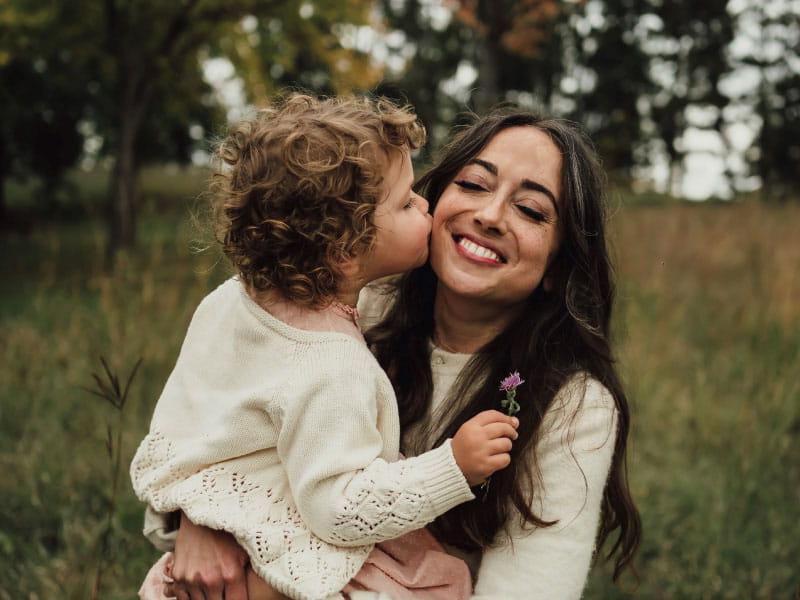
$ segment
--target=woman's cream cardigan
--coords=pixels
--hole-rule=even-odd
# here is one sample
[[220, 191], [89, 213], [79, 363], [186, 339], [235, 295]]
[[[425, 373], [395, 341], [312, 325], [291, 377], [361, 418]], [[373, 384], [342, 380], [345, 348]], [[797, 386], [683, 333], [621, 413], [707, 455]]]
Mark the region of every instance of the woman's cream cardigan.
[[395, 395], [387, 378], [365, 345], [344, 333], [300, 331], [274, 318], [251, 300], [238, 280], [232, 278], [206, 297], [195, 312], [174, 369], [157, 404], [149, 433], [138, 448], [130, 469], [136, 495], [149, 506], [149, 521], [181, 509], [193, 523], [231, 532], [248, 553], [255, 571], [280, 592], [295, 598], [333, 598], [361, 567], [373, 544], [422, 527], [447, 510], [474, 497], [454, 460], [449, 442], [412, 459], [398, 461], [399, 425]]

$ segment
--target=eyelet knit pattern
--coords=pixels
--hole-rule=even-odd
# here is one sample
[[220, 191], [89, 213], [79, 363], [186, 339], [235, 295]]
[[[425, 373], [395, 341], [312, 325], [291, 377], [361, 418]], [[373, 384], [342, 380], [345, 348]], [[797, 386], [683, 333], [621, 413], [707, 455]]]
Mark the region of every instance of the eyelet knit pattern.
[[250, 300], [236, 279], [224, 283], [204, 300], [195, 313], [175, 367], [158, 402], [149, 433], [142, 442], [130, 468], [136, 495], [159, 514], [182, 510], [194, 523], [231, 532], [249, 555], [254, 570], [280, 592], [297, 599], [334, 598], [360, 568], [374, 544], [422, 527], [446, 510], [473, 497], [453, 458], [449, 442], [415, 458], [398, 461], [399, 429], [396, 401], [388, 379], [364, 345], [342, 333], [301, 331], [276, 320]]

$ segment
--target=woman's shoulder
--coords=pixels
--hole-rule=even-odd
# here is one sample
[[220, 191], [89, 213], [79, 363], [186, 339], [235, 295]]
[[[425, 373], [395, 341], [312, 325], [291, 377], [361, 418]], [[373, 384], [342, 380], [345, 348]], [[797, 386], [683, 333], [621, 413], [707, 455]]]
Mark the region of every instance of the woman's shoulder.
[[359, 296], [358, 303], [359, 323], [363, 331], [366, 331], [382, 320], [392, 306], [397, 294], [397, 277], [393, 276], [372, 282], [363, 288]]
[[606, 386], [591, 374], [585, 371], [578, 371], [567, 378], [565, 382], [555, 396], [553, 406], [565, 406], [577, 409], [581, 407], [614, 409], [616, 405], [613, 396]]
[[544, 434], [551, 434], [555, 431], [570, 432], [574, 433], [575, 428], [597, 425], [603, 425], [607, 428], [613, 428], [617, 417], [617, 407], [614, 397], [605, 385], [592, 375], [584, 371], [579, 371], [569, 377], [556, 394], [545, 416], [544, 429]]

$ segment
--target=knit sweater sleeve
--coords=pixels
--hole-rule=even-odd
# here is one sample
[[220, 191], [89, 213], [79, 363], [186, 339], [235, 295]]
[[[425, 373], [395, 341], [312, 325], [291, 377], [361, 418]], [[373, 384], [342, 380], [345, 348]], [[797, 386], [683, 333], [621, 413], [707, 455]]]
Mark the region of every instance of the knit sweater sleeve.
[[[297, 396], [302, 402], [288, 401], [283, 403], [277, 450], [286, 471], [293, 496], [303, 521], [321, 539], [339, 546], [356, 546], [391, 539], [424, 526], [451, 508], [474, 497], [453, 456], [450, 442], [417, 457], [397, 461], [398, 455], [386, 456], [384, 434], [376, 426], [380, 419], [396, 422], [396, 413], [386, 420], [384, 402], [375, 401], [383, 394], [391, 394], [390, 385], [381, 372], [376, 376], [377, 365], [364, 347], [361, 360], [351, 360], [342, 352], [335, 363], [325, 365], [325, 374]], [[322, 372], [316, 358], [316, 372]]]
[[548, 428], [536, 449], [543, 486], [532, 507], [534, 513], [546, 520], [559, 520], [554, 526], [534, 529], [523, 529], [518, 523], [512, 524], [510, 539], [484, 552], [478, 574], [473, 600], [487, 600], [501, 598], [574, 600], [581, 597], [591, 563], [598, 526], [603, 493], [614, 450], [617, 422], [616, 408], [608, 390], [595, 380], [587, 378], [584, 383], [568, 385], [557, 397], [545, 423]]

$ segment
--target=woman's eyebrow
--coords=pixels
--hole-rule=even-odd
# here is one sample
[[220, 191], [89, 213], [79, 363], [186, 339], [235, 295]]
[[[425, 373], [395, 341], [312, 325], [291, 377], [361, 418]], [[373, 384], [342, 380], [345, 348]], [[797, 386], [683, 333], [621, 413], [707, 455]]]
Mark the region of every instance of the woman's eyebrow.
[[[544, 185], [529, 179], [523, 179], [520, 187], [545, 194], [551, 201], [557, 216], [559, 213], [555, 195]], [[485, 169], [493, 175], [497, 176], [498, 172], [498, 169], [496, 165], [490, 162], [477, 158], [473, 158], [466, 164], [477, 164]]]
[[482, 167], [488, 171], [492, 174], [496, 176], [498, 172], [497, 166], [487, 161], [477, 158], [473, 158], [466, 164], [476, 164]]
[[558, 206], [554, 194], [545, 186], [537, 182], [533, 181], [529, 179], [523, 179], [521, 183], [521, 187], [527, 189], [545, 194], [551, 201], [557, 216], [559, 215]]

